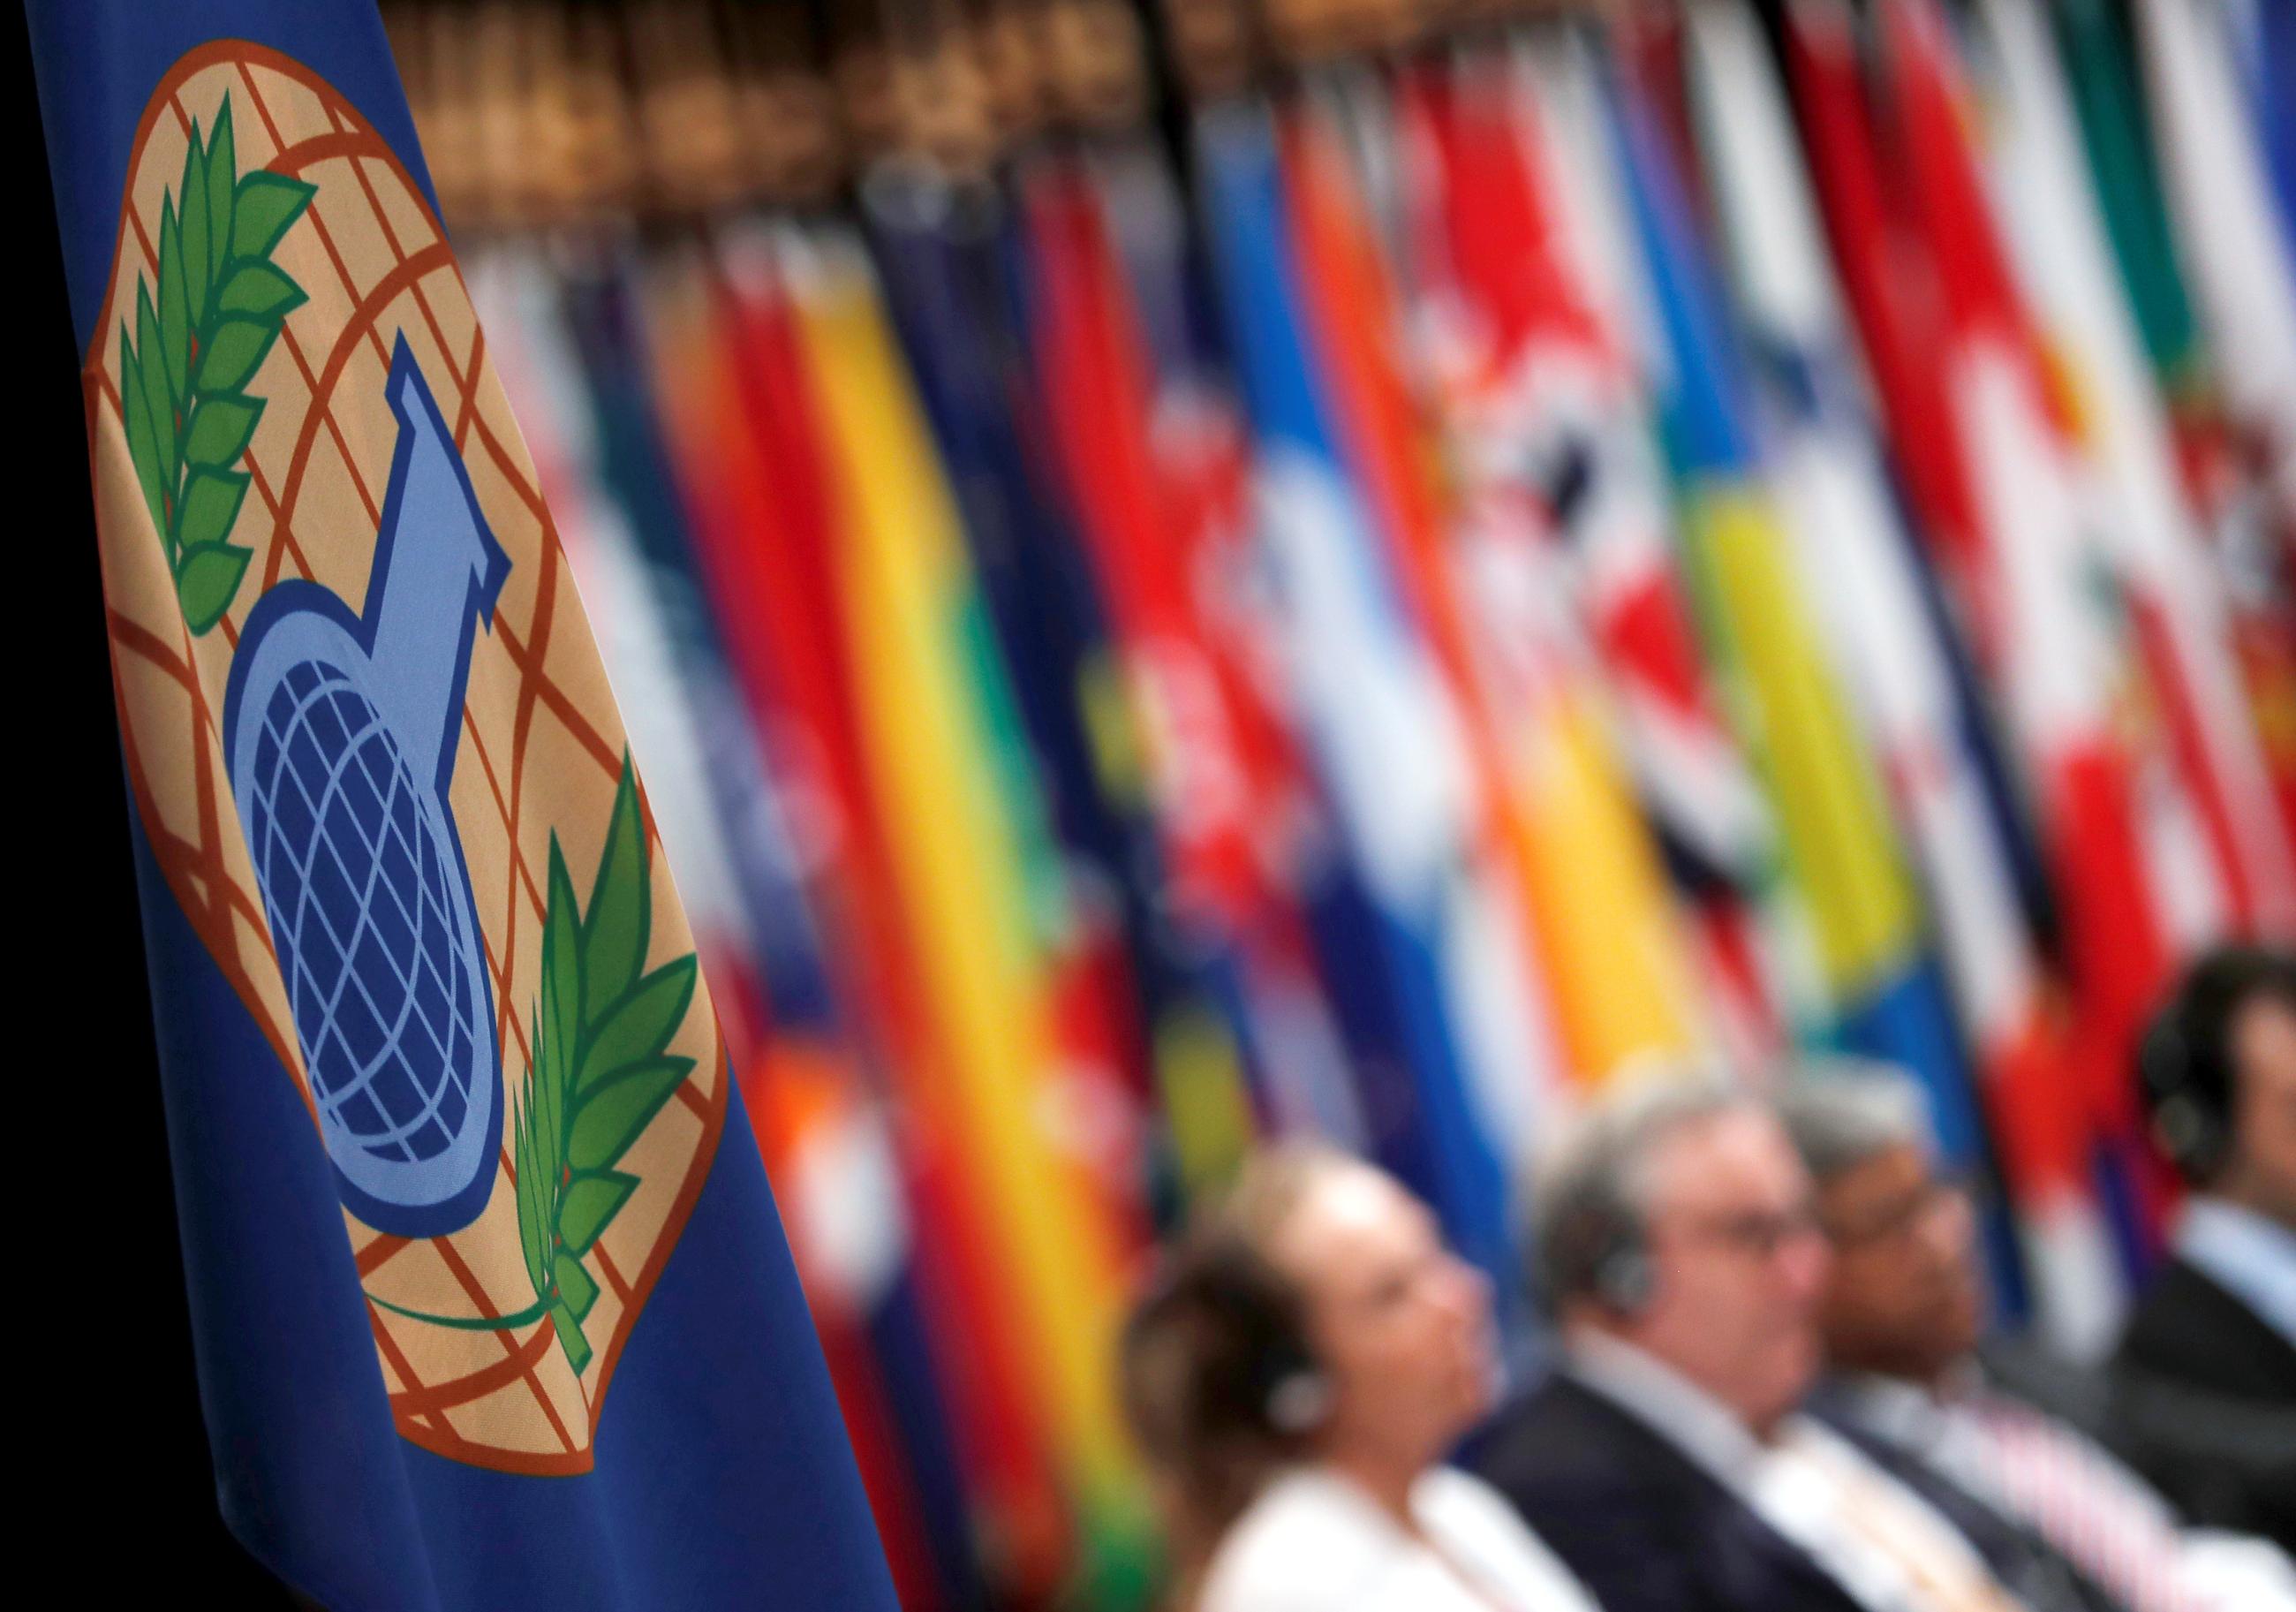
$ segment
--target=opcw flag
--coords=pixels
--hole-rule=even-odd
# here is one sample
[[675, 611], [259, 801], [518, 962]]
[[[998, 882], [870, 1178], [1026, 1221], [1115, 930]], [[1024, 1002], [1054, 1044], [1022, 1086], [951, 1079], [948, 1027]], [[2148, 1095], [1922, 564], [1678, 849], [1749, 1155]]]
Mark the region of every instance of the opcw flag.
[[594, 646], [444, 234], [374, 13], [260, 3], [140, 8], [83, 1], [29, 9], [84, 381], [108, 627], [205, 1409], [225, 1516], [256, 1555], [308, 1595], [340, 1608], [718, 1605], [774, 1589], [795, 1605], [891, 1606], [885, 1569], [715, 1022]]

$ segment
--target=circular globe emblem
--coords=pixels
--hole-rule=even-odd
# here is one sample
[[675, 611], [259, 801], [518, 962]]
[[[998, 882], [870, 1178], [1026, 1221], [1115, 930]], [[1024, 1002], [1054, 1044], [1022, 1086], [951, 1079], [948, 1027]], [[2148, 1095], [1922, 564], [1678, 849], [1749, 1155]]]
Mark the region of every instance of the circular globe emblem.
[[447, 803], [473, 637], [491, 614], [510, 563], [483, 519], [430, 390], [402, 338], [384, 386], [399, 429], [363, 615], [355, 616], [337, 593], [308, 580], [285, 581], [266, 593], [246, 619], [225, 697], [224, 746], [324, 1139], [346, 1204], [377, 1230], [406, 1237], [437, 1237], [468, 1223], [483, 1208], [493, 1183], [502, 1131], [501, 1080], [489, 985], [464, 861]]
[[339, 665], [315, 659], [291, 666], [274, 686], [255, 744], [246, 825], [274, 934], [294, 965], [286, 984], [324, 1123], [344, 1142], [337, 1163], [376, 1197], [422, 1168], [460, 1174], [449, 1166], [473, 1107], [472, 1052], [484, 1029], [466, 958], [472, 948], [443, 822], [415, 781], [381, 711]]

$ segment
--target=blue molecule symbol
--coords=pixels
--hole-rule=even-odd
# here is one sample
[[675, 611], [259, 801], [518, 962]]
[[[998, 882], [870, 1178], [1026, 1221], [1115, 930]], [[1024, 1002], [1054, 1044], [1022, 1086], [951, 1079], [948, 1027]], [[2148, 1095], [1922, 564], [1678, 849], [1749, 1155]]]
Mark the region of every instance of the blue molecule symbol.
[[316, 582], [291, 580], [266, 591], [249, 615], [232, 664], [225, 703], [224, 750], [342, 1200], [376, 1230], [407, 1237], [443, 1236], [477, 1218], [493, 1185], [504, 1107], [491, 995], [470, 878], [447, 800], [475, 630], [490, 621], [511, 563], [487, 525], [439, 408], [401, 335], [385, 383], [398, 430], [363, 614]]

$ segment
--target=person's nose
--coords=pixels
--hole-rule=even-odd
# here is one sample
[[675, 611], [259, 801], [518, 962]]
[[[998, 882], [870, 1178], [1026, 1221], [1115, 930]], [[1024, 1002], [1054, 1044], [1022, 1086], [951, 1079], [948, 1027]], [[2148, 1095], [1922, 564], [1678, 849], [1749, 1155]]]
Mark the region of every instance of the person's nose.
[[1814, 1225], [1798, 1229], [1786, 1238], [1778, 1250], [1778, 1270], [1780, 1280], [1787, 1294], [1797, 1302], [1813, 1301], [1824, 1287], [1833, 1257], [1830, 1242], [1820, 1230]]
[[1456, 1255], [1446, 1254], [1437, 1276], [1436, 1289], [1439, 1303], [1458, 1319], [1471, 1324], [1480, 1324], [1489, 1314], [1491, 1304], [1491, 1283], [1485, 1272]]
[[1927, 1249], [1939, 1260], [1955, 1264], [1965, 1259], [1974, 1235], [1975, 1225], [1974, 1210], [1966, 1194], [1950, 1187], [1940, 1186], [1924, 1210], [1917, 1231]]

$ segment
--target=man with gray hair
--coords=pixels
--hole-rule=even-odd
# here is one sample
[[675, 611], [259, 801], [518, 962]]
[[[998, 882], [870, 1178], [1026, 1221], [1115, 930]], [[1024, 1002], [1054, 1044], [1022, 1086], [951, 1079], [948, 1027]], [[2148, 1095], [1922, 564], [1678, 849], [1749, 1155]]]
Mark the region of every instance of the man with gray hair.
[[1538, 1272], [1559, 1330], [1562, 1364], [1551, 1378], [1501, 1414], [1472, 1460], [1611, 1612], [2056, 1612], [2013, 1591], [1952, 1522], [1851, 1443], [1797, 1411], [1818, 1365], [1816, 1316], [1829, 1255], [1815, 1220], [1808, 1177], [1776, 1117], [1758, 1099], [1711, 1081], [1686, 1076], [1605, 1091], [1537, 1176]]
[[1813, 1180], [1817, 1217], [1833, 1253], [1816, 1309], [1827, 1368], [1811, 1407], [1933, 1501], [1997, 1559], [2024, 1546], [2029, 1575], [2056, 1578], [2065, 1604], [2154, 1612], [2290, 1607], [2286, 1563], [2264, 1542], [2191, 1537], [2165, 1500], [2079, 1426], [2103, 1410], [2081, 1395], [2096, 1383], [2030, 1354], [1979, 1348], [1986, 1320], [1974, 1210], [1965, 1191], [1937, 1171], [1926, 1096], [1914, 1077], [1889, 1065], [1836, 1059], [1809, 1062], [1779, 1099], [1779, 1113]]

